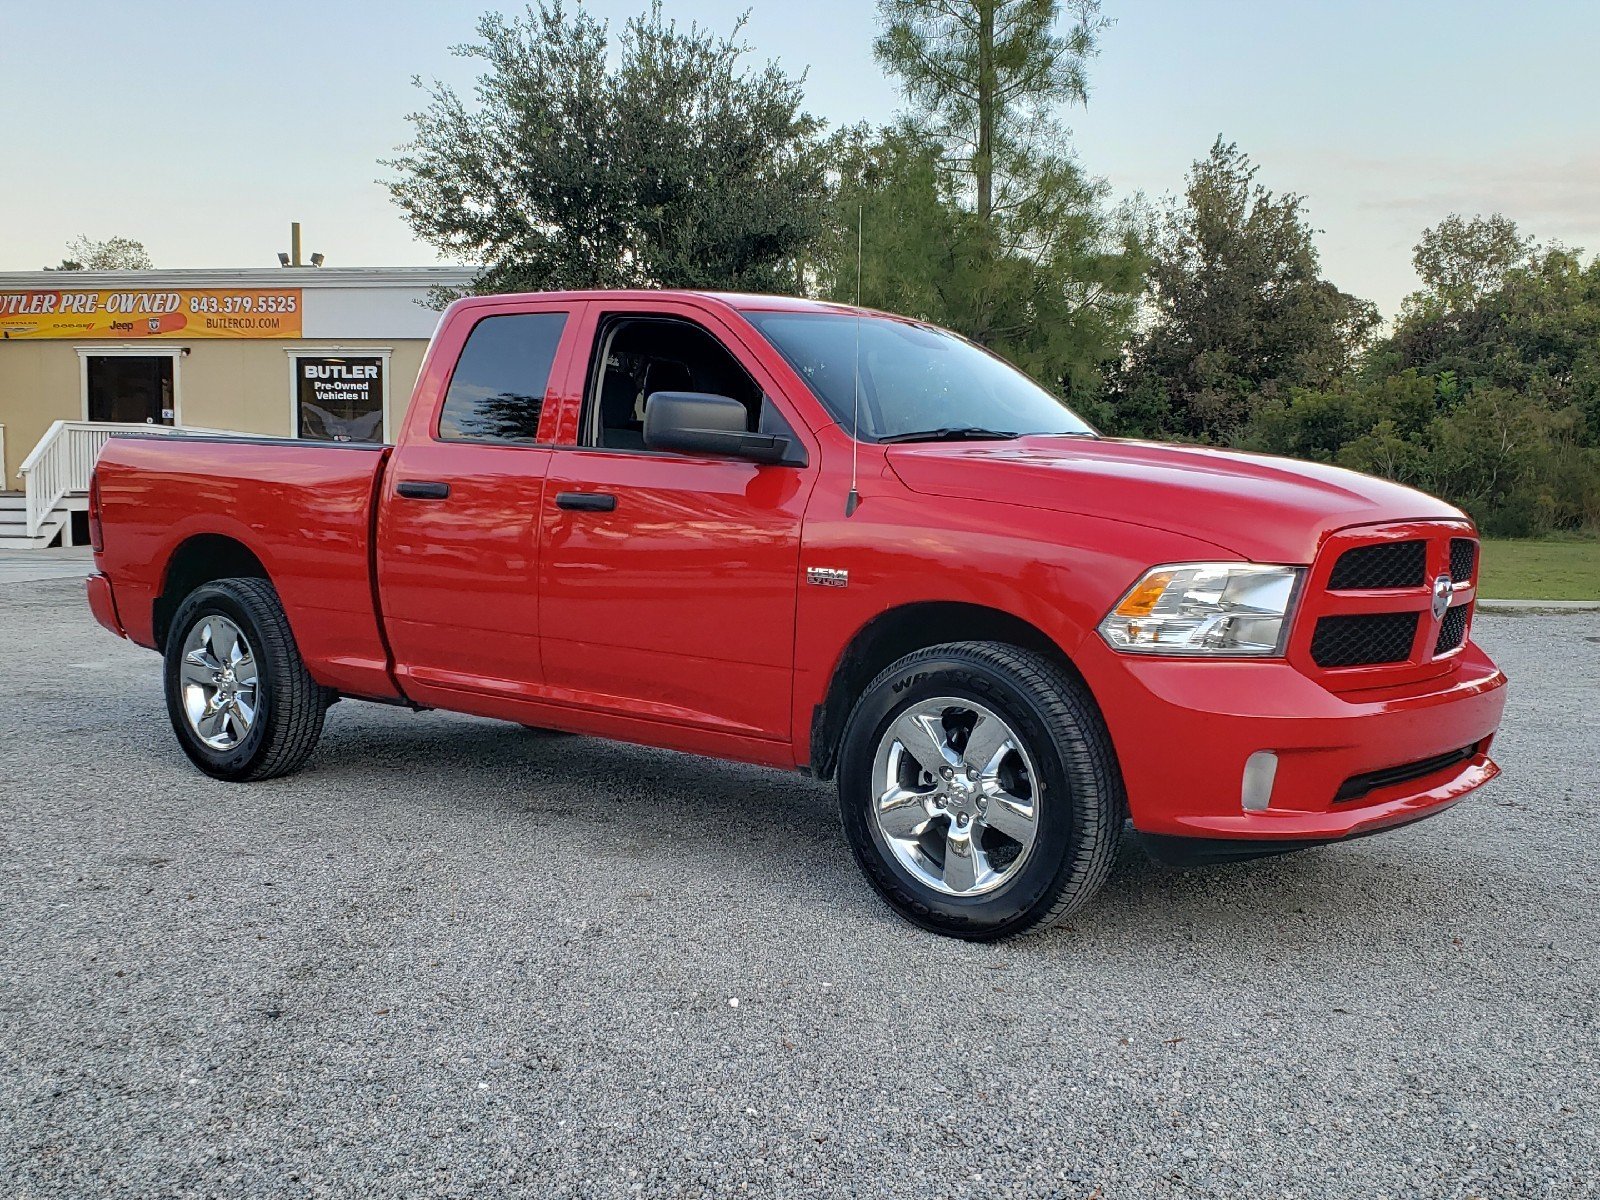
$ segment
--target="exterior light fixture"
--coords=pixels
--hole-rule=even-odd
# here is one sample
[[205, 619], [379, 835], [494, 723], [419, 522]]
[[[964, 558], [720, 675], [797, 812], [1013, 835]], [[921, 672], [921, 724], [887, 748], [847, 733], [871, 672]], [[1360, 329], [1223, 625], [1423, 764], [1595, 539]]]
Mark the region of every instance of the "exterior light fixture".
[[[281, 266], [298, 268], [307, 265], [301, 255], [301, 226], [299, 222], [291, 222], [291, 248], [289, 252], [279, 252], [277, 256]], [[326, 259], [321, 253], [315, 253], [310, 256], [309, 266], [321, 267]]]

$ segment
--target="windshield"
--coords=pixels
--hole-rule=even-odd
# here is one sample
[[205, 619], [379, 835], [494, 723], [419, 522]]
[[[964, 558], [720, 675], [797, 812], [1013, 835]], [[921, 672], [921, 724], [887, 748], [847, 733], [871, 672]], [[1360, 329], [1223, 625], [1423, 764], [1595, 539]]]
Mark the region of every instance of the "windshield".
[[975, 437], [1044, 434], [1092, 435], [1093, 430], [1056, 398], [1009, 364], [957, 336], [934, 328], [886, 318], [837, 313], [754, 312], [744, 314], [809, 384], [812, 391], [844, 428], [851, 428], [859, 337], [860, 390], [859, 433], [868, 440], [914, 440], [916, 436]]

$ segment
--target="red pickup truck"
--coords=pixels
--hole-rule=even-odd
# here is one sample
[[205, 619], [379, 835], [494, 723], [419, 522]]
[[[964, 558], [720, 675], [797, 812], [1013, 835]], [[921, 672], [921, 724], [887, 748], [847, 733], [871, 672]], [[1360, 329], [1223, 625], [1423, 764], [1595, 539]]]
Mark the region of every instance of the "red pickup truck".
[[471, 298], [448, 309], [428, 353], [396, 445], [204, 436], [117, 437], [102, 452], [91, 489], [92, 612], [111, 631], [164, 653], [166, 702], [180, 746], [203, 772], [250, 781], [293, 771], [313, 753], [328, 705], [344, 697], [465, 713], [837, 777], [844, 828], [862, 869], [887, 902], [913, 922], [964, 938], [1003, 937], [1081, 906], [1106, 879], [1127, 820], [1154, 855], [1172, 863], [1246, 857], [1362, 835], [1435, 814], [1499, 773], [1488, 752], [1503, 710], [1505, 677], [1470, 639], [1479, 543], [1463, 513], [1418, 491], [1330, 467], [1212, 449], [1104, 439], [1028, 378], [973, 344], [921, 322], [826, 304], [770, 297], [667, 292], [595, 292]]

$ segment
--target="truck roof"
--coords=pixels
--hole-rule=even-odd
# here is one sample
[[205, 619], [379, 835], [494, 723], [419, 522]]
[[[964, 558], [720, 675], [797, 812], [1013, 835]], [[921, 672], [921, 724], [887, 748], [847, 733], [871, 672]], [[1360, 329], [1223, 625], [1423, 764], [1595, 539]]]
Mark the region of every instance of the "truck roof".
[[470, 304], [476, 301], [502, 303], [508, 300], [525, 299], [586, 301], [593, 300], [644, 300], [668, 298], [709, 300], [739, 311], [761, 311], [765, 310], [876, 314], [874, 310], [833, 302], [781, 295], [708, 291], [688, 289], [589, 289], [581, 290], [495, 294], [463, 298], [459, 303]]

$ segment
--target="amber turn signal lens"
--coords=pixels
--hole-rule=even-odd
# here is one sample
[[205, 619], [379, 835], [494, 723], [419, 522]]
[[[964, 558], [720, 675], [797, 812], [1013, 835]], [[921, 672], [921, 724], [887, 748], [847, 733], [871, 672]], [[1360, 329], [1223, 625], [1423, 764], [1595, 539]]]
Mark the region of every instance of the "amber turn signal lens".
[[1175, 577], [1176, 571], [1155, 571], [1145, 576], [1114, 610], [1116, 616], [1127, 618], [1145, 617], [1149, 615]]

